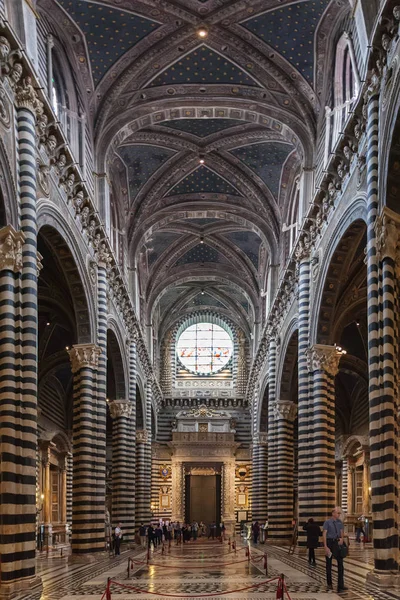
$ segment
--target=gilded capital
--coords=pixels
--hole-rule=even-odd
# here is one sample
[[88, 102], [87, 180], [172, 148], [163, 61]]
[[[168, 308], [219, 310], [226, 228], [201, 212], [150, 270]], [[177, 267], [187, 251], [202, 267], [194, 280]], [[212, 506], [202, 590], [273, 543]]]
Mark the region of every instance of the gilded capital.
[[10, 270], [17, 273], [22, 271], [22, 246], [25, 239], [25, 234], [21, 231], [16, 231], [10, 224], [0, 230], [0, 270]]
[[72, 371], [74, 373], [78, 372], [82, 368], [88, 367], [92, 369], [98, 369], [98, 358], [101, 353], [101, 348], [94, 344], [77, 344], [68, 351], [70, 356]]
[[287, 400], [276, 400], [271, 403], [271, 407], [274, 414], [276, 420], [286, 420], [290, 422], [293, 422], [296, 416], [297, 412], [297, 406], [294, 402]]
[[334, 377], [339, 371], [339, 362], [344, 352], [338, 350], [336, 346], [317, 344], [307, 350], [306, 353], [308, 365], [308, 371], [313, 372], [319, 370], [325, 371], [325, 372]]
[[133, 409], [132, 403], [128, 400], [114, 400], [110, 401], [108, 405], [110, 410], [111, 418], [114, 419], [121, 417], [129, 418], [132, 414], [132, 407]]
[[146, 443], [148, 440], [148, 431], [146, 430], [137, 430], [136, 433], [136, 442], [139, 443]]

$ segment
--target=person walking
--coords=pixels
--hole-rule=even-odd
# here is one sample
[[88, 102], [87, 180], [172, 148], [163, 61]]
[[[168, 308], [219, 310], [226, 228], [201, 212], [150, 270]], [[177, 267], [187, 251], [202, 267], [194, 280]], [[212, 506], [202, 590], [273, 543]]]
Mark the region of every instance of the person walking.
[[122, 524], [120, 521], [117, 526], [116, 525], [114, 533], [115, 539], [115, 556], [119, 556], [120, 554], [120, 548], [122, 537]]
[[333, 589], [332, 582], [332, 561], [334, 557], [336, 559], [338, 568], [338, 592], [344, 591], [347, 589], [344, 585], [344, 571], [343, 558], [341, 554], [341, 548], [344, 543], [344, 527], [343, 523], [340, 519], [341, 511], [340, 507], [335, 507], [332, 511], [332, 517], [326, 520], [323, 525], [323, 540], [326, 557], [326, 567], [327, 585], [329, 589]]
[[260, 531], [260, 526], [257, 520], [253, 525], [252, 527], [253, 539], [254, 544], [257, 544]]
[[303, 526], [303, 530], [307, 532], [307, 547], [309, 551], [308, 556], [308, 560], [309, 564], [315, 566], [316, 564], [315, 553], [315, 549], [319, 547], [319, 539], [322, 534], [320, 527], [314, 522], [313, 518], [310, 518], [307, 523]]
[[356, 542], [359, 543], [361, 542], [361, 533], [364, 537], [364, 542], [365, 540], [365, 536], [364, 523], [363, 525], [364, 520], [364, 516], [360, 516], [362, 517], [359, 517], [355, 527], [356, 535]]

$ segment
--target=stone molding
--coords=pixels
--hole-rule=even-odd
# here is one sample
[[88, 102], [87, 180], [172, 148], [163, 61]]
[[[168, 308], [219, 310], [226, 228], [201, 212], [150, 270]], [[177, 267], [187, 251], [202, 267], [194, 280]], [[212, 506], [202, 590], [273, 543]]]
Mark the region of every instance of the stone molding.
[[149, 439], [149, 435], [147, 430], [137, 430], [136, 433], [136, 442], [139, 443], [147, 443]]
[[114, 420], [120, 417], [124, 417], [129, 418], [132, 414], [133, 407], [132, 403], [128, 400], [112, 400], [108, 404], [110, 411], [111, 418]]
[[320, 344], [316, 344], [306, 351], [308, 370], [312, 372], [319, 370], [325, 371], [325, 372], [333, 377], [339, 372], [339, 362], [343, 353], [337, 350], [335, 346], [324, 345]]
[[276, 420], [284, 420], [288, 421], [292, 423], [296, 417], [297, 411], [297, 406], [294, 402], [287, 400], [277, 400], [272, 402], [271, 403], [271, 407], [274, 414]]
[[10, 224], [0, 230], [0, 270], [9, 270], [17, 273], [22, 271], [23, 262], [22, 261], [22, 246], [26, 237], [22, 231], [16, 231]]
[[101, 348], [95, 344], [79, 344], [74, 346], [68, 351], [70, 358], [71, 362], [72, 372], [74, 373], [78, 372], [81, 368], [90, 368], [96, 370], [98, 367], [98, 359], [101, 353]]

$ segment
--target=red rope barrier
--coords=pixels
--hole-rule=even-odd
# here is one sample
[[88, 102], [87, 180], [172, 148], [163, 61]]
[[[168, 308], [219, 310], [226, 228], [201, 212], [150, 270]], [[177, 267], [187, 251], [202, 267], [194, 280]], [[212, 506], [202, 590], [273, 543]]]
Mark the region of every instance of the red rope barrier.
[[110, 588], [112, 584], [116, 585], [124, 589], [130, 589], [137, 592], [146, 594], [157, 595], [165, 597], [180, 598], [189, 598], [210, 597], [220, 595], [225, 595], [234, 593], [239, 592], [247, 591], [247, 590], [262, 586], [277, 580], [280, 581], [280, 577], [277, 577], [261, 582], [253, 584], [249, 586], [239, 589], [232, 590], [221, 592], [215, 592], [207, 594], [185, 595], [172, 594], [168, 594], [164, 592], [153, 592], [149, 591], [139, 588], [120, 583], [110, 579], [108, 581], [108, 588]]
[[287, 587], [283, 579], [283, 586], [286, 594], [289, 600], [292, 600], [290, 595], [287, 589]]
[[[247, 558], [239, 561], [235, 561], [227, 563], [223, 562], [217, 563], [213, 563], [213, 565], [208, 564], [197, 566], [189, 566], [186, 568], [191, 569], [208, 569], [212, 566], [218, 567], [220, 566], [224, 566], [235, 565], [249, 561], [249, 558]], [[170, 569], [171, 568], [181, 568], [182, 566], [181, 564], [177, 565], [170, 565], [172, 564], [165, 565], [157, 563], [153, 563], [151, 562], [150, 561], [149, 566], [157, 566], [157, 567]]]

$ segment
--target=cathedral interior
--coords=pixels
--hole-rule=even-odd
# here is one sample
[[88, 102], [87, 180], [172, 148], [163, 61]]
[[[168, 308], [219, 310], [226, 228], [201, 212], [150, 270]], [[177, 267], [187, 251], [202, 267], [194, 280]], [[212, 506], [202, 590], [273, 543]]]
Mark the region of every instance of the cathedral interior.
[[[314, 573], [307, 571], [304, 524], [312, 517], [320, 527], [338, 505], [351, 550], [346, 569], [349, 600], [395, 600], [400, 598], [399, 508], [400, 202], [400, 4], [393, 0], [0, 0], [0, 599], [100, 599], [109, 569], [117, 578], [140, 547], [138, 527], [152, 523], [224, 523], [227, 539], [241, 542], [255, 521], [264, 525], [273, 573], [287, 569], [294, 600], [337, 598], [326, 589], [323, 547]], [[234, 595], [240, 580], [254, 582], [261, 573], [223, 570], [207, 582], [187, 570], [183, 587], [175, 564], [168, 587], [171, 594], [218, 593], [228, 584], [227, 598], [273, 598], [270, 587]], [[107, 553], [118, 522], [123, 530], [122, 555], [112, 562]], [[143, 588], [141, 594], [120, 590], [120, 598], [151, 598]], [[155, 590], [160, 590], [165, 573], [156, 570]], [[362, 522], [363, 545], [355, 538]]]

